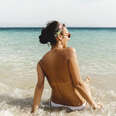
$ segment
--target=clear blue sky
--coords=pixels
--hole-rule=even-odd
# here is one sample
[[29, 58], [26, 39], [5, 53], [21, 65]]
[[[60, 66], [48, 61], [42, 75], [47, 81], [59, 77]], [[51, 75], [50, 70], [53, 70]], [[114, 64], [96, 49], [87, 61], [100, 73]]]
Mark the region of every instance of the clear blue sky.
[[86, 27], [116, 27], [116, 0], [0, 0], [0, 27], [5, 26], [12, 26], [10, 27], [19, 26], [43, 26], [49, 21], [54, 20], [58, 20], [64, 23], [69, 26]]

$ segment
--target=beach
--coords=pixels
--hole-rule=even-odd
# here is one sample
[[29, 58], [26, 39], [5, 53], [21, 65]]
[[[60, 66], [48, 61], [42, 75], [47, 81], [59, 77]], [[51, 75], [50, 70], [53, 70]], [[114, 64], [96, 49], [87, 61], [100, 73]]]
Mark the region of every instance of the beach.
[[[67, 45], [75, 48], [77, 53], [77, 57], [79, 62], [80, 72], [82, 79], [84, 79], [89, 75], [91, 79], [90, 82], [90, 86], [94, 100], [98, 103], [102, 103], [104, 107], [100, 110], [93, 110], [89, 105], [82, 111], [78, 111], [68, 112], [66, 108], [58, 109], [51, 109], [49, 105], [49, 100], [51, 93], [51, 89], [46, 79], [45, 85], [41, 101], [40, 107], [34, 116], [116, 116], [116, 84], [115, 86], [116, 80], [116, 28], [69, 28], [69, 32], [72, 34], [71, 39]], [[48, 45], [40, 45], [38, 37], [42, 28], [1, 28], [0, 31], [0, 76], [0, 116], [33, 116], [30, 112], [35, 88], [37, 80], [37, 74], [36, 69], [38, 61], [42, 58], [45, 53], [51, 49]]]

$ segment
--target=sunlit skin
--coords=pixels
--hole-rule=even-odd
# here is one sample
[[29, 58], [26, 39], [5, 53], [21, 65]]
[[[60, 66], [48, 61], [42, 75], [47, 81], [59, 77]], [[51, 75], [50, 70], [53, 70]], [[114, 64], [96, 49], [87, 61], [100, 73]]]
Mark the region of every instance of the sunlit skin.
[[56, 102], [54, 103], [60, 104], [72, 106], [78, 106], [82, 105], [85, 101], [94, 109], [99, 108], [101, 108], [102, 105], [100, 105], [96, 104], [92, 98], [91, 93], [89, 89], [86, 85], [86, 81], [87, 83], [89, 80], [88, 76], [85, 83], [80, 76], [80, 72], [76, 52], [75, 48], [67, 47], [67, 42], [71, 39], [67, 37], [69, 33], [66, 27], [64, 27], [63, 30], [63, 35], [59, 34], [57, 38], [56, 37], [57, 43], [55, 46], [51, 46], [51, 50], [44, 55], [42, 59], [38, 62], [37, 66], [38, 80], [35, 90], [32, 108], [32, 113], [36, 111], [36, 110], [39, 106], [43, 90], [44, 86], [44, 83], [45, 75], [47, 79], [52, 90], [51, 97], [51, 101]]

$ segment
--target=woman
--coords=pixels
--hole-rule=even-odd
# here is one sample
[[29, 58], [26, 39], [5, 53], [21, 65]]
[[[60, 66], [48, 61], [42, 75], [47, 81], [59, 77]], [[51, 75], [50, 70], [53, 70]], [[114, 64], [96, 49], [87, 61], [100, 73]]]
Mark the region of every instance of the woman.
[[78, 64], [76, 54], [75, 48], [67, 47], [67, 42], [70, 38], [70, 34], [64, 24], [61, 24], [57, 21], [51, 21], [53, 22], [47, 24], [46, 28], [43, 28], [43, 29], [40, 36], [39, 37], [41, 43], [44, 44], [50, 43], [51, 46], [51, 50], [44, 55], [37, 65], [38, 79], [38, 81], [35, 90], [33, 104], [32, 108], [32, 112], [35, 112], [38, 107], [40, 103], [41, 97], [43, 91], [45, 75], [47, 79], [51, 88], [52, 88], [52, 92], [50, 100], [51, 100], [51, 106], [58, 107], [63, 106], [71, 109], [72, 110], [82, 110], [86, 106], [86, 102], [88, 102], [93, 109], [95, 109], [99, 107], [94, 101], [91, 96], [90, 92], [87, 88], [85, 84], [81, 78]]

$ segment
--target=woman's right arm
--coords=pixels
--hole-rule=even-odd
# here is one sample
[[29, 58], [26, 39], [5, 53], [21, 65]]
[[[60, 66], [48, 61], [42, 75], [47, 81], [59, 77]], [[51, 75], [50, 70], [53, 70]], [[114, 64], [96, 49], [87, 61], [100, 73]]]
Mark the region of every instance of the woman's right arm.
[[93, 109], [96, 109], [96, 104], [88, 92], [88, 91], [85, 85], [84, 84], [84, 83], [81, 78], [80, 76], [80, 72], [79, 67], [77, 60], [76, 52], [74, 48], [70, 48], [69, 53], [68, 65], [71, 79], [73, 84], [74, 88], [76, 88], [83, 98], [91, 105]]
[[32, 109], [31, 113], [34, 113], [37, 109], [39, 106], [42, 94], [44, 86], [44, 83], [45, 75], [40, 64], [40, 61], [37, 66], [37, 69], [38, 81], [36, 85], [36, 88], [35, 89], [33, 102]]

